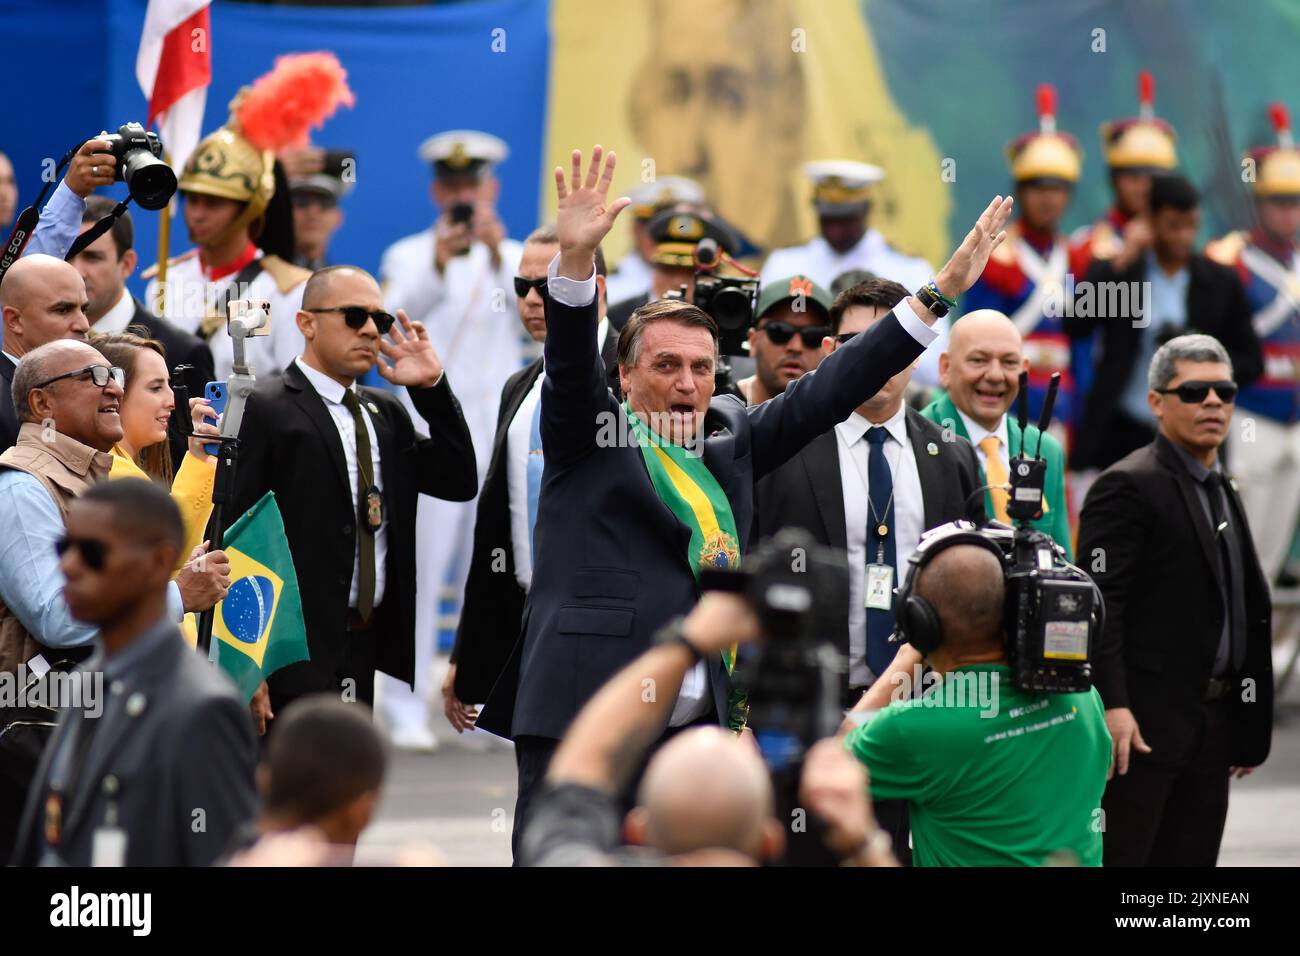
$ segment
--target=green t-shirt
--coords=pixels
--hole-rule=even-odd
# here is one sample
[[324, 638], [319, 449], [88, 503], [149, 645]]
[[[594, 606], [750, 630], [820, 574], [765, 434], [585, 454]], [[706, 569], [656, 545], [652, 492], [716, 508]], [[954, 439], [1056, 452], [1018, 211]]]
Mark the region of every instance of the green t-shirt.
[[847, 736], [846, 745], [868, 768], [873, 799], [903, 799], [909, 802], [914, 864], [920, 866], [1041, 865], [1049, 854], [1068, 850], [1082, 866], [1101, 866], [1103, 829], [1100, 808], [1112, 747], [1098, 692], [1067, 694], [1024, 694], [1013, 687], [1007, 665], [991, 664], [959, 667], [915, 699], [894, 702]]

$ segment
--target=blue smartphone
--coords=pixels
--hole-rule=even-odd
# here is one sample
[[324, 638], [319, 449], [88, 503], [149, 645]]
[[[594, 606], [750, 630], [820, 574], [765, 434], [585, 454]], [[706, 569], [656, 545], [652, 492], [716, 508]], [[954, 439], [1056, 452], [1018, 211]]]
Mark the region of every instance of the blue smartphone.
[[[225, 410], [227, 398], [227, 383], [223, 381], [213, 381], [206, 384], [204, 392], [204, 397], [210, 404], [213, 410], [220, 416]], [[216, 443], [205, 443], [203, 447], [206, 453], [211, 456], [218, 456], [220, 446]]]

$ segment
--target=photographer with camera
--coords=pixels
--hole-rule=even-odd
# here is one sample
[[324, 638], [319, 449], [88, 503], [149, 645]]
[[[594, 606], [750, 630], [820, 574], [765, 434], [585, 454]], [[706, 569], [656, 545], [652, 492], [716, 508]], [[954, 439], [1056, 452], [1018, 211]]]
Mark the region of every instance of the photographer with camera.
[[[756, 748], [719, 728], [693, 727], [673, 737], [651, 758], [639, 787], [636, 806], [621, 821], [619, 796], [665, 728], [682, 681], [698, 661], [713, 658], [736, 645], [754, 642], [760, 635], [760, 621], [747, 600], [735, 594], [709, 592], [686, 618], [671, 622], [657, 635], [660, 643], [613, 677], [578, 715], [556, 753], [525, 830], [519, 861], [527, 866], [617, 865], [752, 865], [777, 859], [784, 848], [784, 829], [776, 816], [772, 782]], [[878, 838], [866, 795], [866, 776], [831, 739], [811, 749], [803, 771], [801, 793], [805, 807], [824, 824], [828, 844], [843, 862], [871, 866], [896, 863]], [[622, 838], [643, 849], [620, 848]]]
[[[908, 801], [915, 866], [1039, 865], [1066, 852], [1071, 863], [1101, 866], [1103, 820], [1100, 809], [1112, 747], [1098, 693], [1031, 693], [1017, 688], [1010, 664], [1004, 620], [1007, 604], [1003, 553], [992, 539], [975, 530], [947, 529], [927, 537], [915, 556], [897, 608], [899, 633], [912, 647], [902, 649], [887, 672], [854, 709], [844, 727], [846, 747], [869, 769], [873, 799]], [[912, 699], [922, 660], [935, 674], [919, 697]], [[886, 692], [895, 699], [880, 711], [872, 711]]]

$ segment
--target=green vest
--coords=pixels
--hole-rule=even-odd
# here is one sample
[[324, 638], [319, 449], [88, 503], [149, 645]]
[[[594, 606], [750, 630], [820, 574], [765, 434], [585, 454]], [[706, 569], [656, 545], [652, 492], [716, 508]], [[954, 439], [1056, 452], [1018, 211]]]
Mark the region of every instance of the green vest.
[[[1065, 549], [1068, 556], [1073, 560], [1073, 554], [1065, 489], [1065, 464], [1063, 448], [1052, 434], [1042, 434], [1040, 450], [1038, 427], [1030, 425], [1027, 430], [1030, 451], [1039, 453], [1047, 461], [1044, 515], [1031, 523], [1031, 527], [1046, 533]], [[969, 441], [971, 437], [959, 412], [947, 393], [940, 392], [937, 398], [920, 412], [923, 416]], [[1007, 416], [1008, 459], [1020, 454], [1023, 438], [1018, 422]], [[994, 512], [991, 494], [985, 490], [985, 510], [991, 517]], [[988, 483], [981, 468], [981, 484]]]

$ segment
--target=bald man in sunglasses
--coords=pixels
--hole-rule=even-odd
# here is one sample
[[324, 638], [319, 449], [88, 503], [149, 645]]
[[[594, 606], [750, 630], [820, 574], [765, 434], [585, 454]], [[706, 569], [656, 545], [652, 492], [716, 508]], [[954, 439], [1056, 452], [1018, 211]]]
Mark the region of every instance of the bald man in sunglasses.
[[1175, 337], [1155, 351], [1147, 373], [1148, 405], [1159, 426], [1154, 441], [1110, 466], [1090, 488], [1081, 512], [1077, 561], [1093, 575], [1105, 598], [1106, 622], [1099, 646], [1093, 649], [1095, 685], [1101, 695], [1114, 748], [1111, 773], [1097, 821], [1104, 826], [1104, 866], [1215, 866], [1228, 807], [1230, 777], [1243, 777], [1269, 756], [1273, 715], [1270, 594], [1235, 483], [1225, 471], [1218, 452], [1230, 430], [1238, 388], [1227, 349], [1210, 335], [1192, 334]]
[[[335, 265], [315, 272], [305, 285], [297, 323], [305, 349], [281, 374], [261, 381], [245, 406], [233, 503], [226, 506], [225, 519], [230, 524], [271, 490], [276, 494], [301, 592], [310, 659], [278, 670], [253, 700], [259, 732], [296, 697], [318, 692], [338, 693], [345, 700], [373, 703], [375, 672], [381, 671], [409, 684], [414, 682], [416, 502], [421, 494], [453, 501], [470, 501], [478, 490], [474, 448], [461, 408], [423, 324], [409, 320], [405, 312], [387, 313], [379, 284], [364, 269]], [[386, 389], [359, 387], [356, 381], [376, 366], [387, 382], [406, 388], [431, 437], [419, 436], [403, 403]]]

